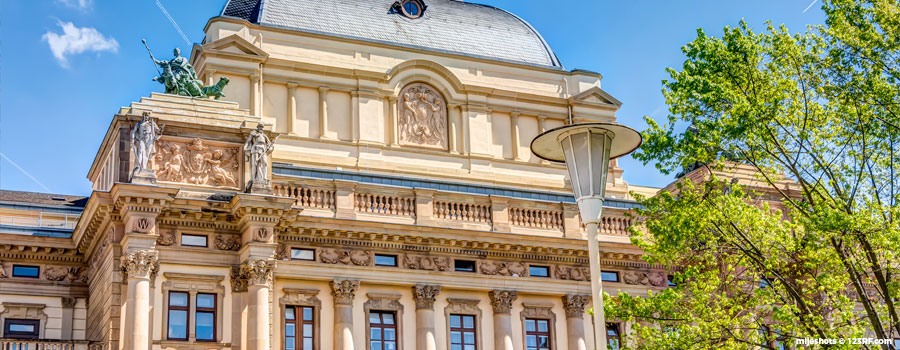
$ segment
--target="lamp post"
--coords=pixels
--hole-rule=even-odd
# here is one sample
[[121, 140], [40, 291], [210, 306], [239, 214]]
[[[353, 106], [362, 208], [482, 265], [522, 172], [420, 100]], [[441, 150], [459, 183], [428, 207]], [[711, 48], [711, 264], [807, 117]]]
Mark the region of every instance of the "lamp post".
[[595, 348], [603, 350], [607, 346], [605, 318], [603, 312], [600, 254], [598, 240], [598, 227], [601, 217], [610, 160], [628, 154], [640, 146], [642, 139], [639, 133], [629, 127], [612, 123], [579, 123], [552, 129], [537, 136], [531, 143], [531, 151], [539, 157], [554, 162], [566, 164], [582, 222], [586, 225], [586, 232], [589, 246], [592, 295], [594, 334]]

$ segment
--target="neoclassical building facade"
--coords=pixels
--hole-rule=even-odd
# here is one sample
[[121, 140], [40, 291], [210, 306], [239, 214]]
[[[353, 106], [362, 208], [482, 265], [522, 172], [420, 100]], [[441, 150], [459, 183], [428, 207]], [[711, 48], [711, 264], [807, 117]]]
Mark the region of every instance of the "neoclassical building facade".
[[[537, 31], [519, 17], [498, 8], [455, 0], [400, 0], [320, 1], [304, 0], [230, 0], [205, 26], [205, 39], [191, 49], [190, 62], [206, 85], [227, 81], [219, 100], [153, 93], [114, 111], [87, 177], [94, 184], [89, 198], [6, 191], [0, 194], [0, 349], [52, 349], [514, 350], [593, 350], [587, 244], [563, 165], [544, 162], [529, 152], [530, 140], [543, 131], [566, 124], [592, 121], [615, 122], [620, 102], [601, 88], [601, 74], [582, 70], [566, 70]], [[668, 287], [667, 271], [641, 261], [641, 250], [630, 243], [626, 229], [632, 223], [626, 212], [637, 205], [629, 193], [654, 194], [658, 189], [630, 185], [622, 179], [623, 170], [612, 160], [601, 234], [604, 289], [639, 294]], [[616, 346], [630, 325], [608, 319], [608, 340]]]

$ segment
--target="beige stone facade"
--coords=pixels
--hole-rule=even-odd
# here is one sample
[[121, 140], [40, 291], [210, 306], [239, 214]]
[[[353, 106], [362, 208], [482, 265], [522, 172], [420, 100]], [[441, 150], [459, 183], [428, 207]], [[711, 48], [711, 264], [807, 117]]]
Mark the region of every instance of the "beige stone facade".
[[[563, 166], [541, 161], [530, 152], [529, 142], [542, 131], [578, 121], [614, 121], [619, 102], [601, 88], [601, 75], [279, 28], [227, 17], [215, 17], [207, 23], [205, 40], [193, 48], [191, 62], [207, 84], [227, 76], [226, 97], [219, 101], [153, 93], [116, 111], [88, 175], [94, 186], [89, 199], [65, 206], [12, 199], [0, 202], [0, 225], [17, 227], [0, 233], [0, 319], [38, 320], [40, 341], [0, 338], [0, 346], [27, 342], [72, 344], [76, 349], [300, 349], [306, 337], [315, 350], [423, 350], [490, 349], [524, 349], [537, 319], [553, 350], [594, 349], [591, 320], [584, 311], [590, 303], [587, 245]], [[667, 287], [666, 271], [641, 261], [641, 250], [629, 243], [627, 210], [636, 206], [628, 191], [651, 195], [656, 189], [628, 185], [614, 160], [607, 186], [608, 202], [601, 227], [605, 290], [642, 293]], [[163, 130], [150, 161], [156, 183], [133, 183], [130, 131], [146, 112]], [[267, 171], [272, 193], [247, 193], [246, 139], [259, 123], [275, 143]], [[472, 316], [472, 326], [450, 324], [456, 316]], [[472, 343], [453, 338], [456, 332], [474, 332]], [[37, 268], [37, 277], [17, 274], [14, 268]], [[25, 226], [52, 233], [42, 237], [17, 229]]]

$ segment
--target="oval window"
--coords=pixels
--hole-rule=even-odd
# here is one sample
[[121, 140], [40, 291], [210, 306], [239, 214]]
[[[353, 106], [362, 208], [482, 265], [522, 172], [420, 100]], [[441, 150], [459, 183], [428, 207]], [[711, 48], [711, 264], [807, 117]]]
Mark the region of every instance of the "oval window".
[[401, 8], [405, 16], [412, 18], [417, 18], [421, 16], [422, 12], [422, 5], [419, 1], [415, 0], [406, 0], [401, 3]]

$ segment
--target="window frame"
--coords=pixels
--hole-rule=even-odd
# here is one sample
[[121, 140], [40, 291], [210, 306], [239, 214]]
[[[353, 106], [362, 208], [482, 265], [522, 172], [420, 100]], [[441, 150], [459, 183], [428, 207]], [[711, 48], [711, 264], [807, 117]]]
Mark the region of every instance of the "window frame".
[[[401, 0], [400, 3], [400, 10], [403, 15], [408, 18], [413, 19], [419, 18], [423, 16], [425, 8], [425, 6], [423, 2], [419, 0]], [[417, 8], [418, 12], [415, 14], [408, 12], [405, 5], [409, 3], [413, 3]]]
[[[523, 328], [525, 337], [525, 341], [523, 344], [523, 348], [527, 350], [529, 349], [527, 342], [528, 337], [532, 335], [536, 337], [536, 339], [540, 339], [540, 336], [546, 336], [548, 340], [549, 345], [546, 349], [550, 350], [554, 350], [554, 344], [552, 335], [552, 331], [553, 323], [551, 319], [547, 318], [542, 318], [524, 317]], [[545, 332], [538, 331], [538, 322], [545, 321], [547, 324], [547, 331]], [[535, 321], [535, 331], [528, 331], [526, 325], [528, 321]], [[535, 350], [539, 350], [544, 349], [539, 346], [534, 347]]]
[[[372, 309], [367, 311], [366, 315], [367, 319], [367, 349], [372, 350], [371, 345], [373, 341], [378, 341], [382, 343], [381, 350], [385, 350], [384, 329], [394, 329], [394, 350], [400, 350], [400, 329], [399, 325], [400, 321], [399, 317], [399, 312], [394, 310], [388, 310]], [[375, 340], [371, 339], [371, 336], [373, 328], [379, 328], [381, 331], [381, 339]], [[393, 324], [387, 324], [383, 323], [385, 314], [391, 314], [394, 320]], [[379, 314], [379, 323], [375, 324], [371, 323], [371, 315], [374, 313]]]
[[[37, 319], [21, 319], [9, 318], [4, 320], [3, 331], [3, 337], [11, 339], [20, 339], [35, 340], [40, 339], [40, 332], [41, 320]], [[14, 324], [26, 324], [34, 327], [34, 331], [29, 333], [23, 332], [14, 332], [10, 330], [10, 326]]]
[[[622, 348], [622, 324], [614, 322], [606, 323], [606, 329], [607, 349], [612, 350], [617, 350]], [[618, 342], [615, 348], [613, 348], [611, 342], [614, 340]], [[610, 335], [610, 331], [613, 327], [616, 333], [615, 335]]]
[[[283, 313], [284, 328], [282, 330], [282, 349], [287, 350], [286, 343], [287, 338], [294, 338], [294, 350], [314, 350], [318, 348], [317, 326], [316, 322], [317, 316], [317, 308], [312, 305], [285, 305]], [[310, 337], [307, 337], [303, 332], [303, 326], [309, 324], [312, 328]], [[303, 316], [303, 309], [311, 309], [311, 320], [305, 320]], [[312, 349], [305, 349], [303, 339], [310, 338], [312, 341]], [[290, 336], [286, 333], [287, 324], [294, 324], [294, 334]], [[293, 310], [294, 316], [294, 320], [288, 320], [286, 317], [287, 308]], [[301, 342], [296, 342], [298, 338]]]
[[[395, 254], [374, 254], [373, 259], [373, 266], [392, 267], [398, 267], [399, 256]], [[379, 264], [378, 262], [378, 258], [381, 257], [389, 257], [393, 259], [393, 264], [391, 265], [383, 264]]]
[[[191, 295], [188, 291], [174, 290], [169, 290], [167, 294], [166, 311], [166, 323], [165, 328], [166, 340], [175, 341], [189, 341], [191, 336]], [[173, 310], [171, 294], [173, 293], [180, 293], [186, 295], [187, 304], [184, 306], [175, 306], [175, 311], [185, 311], [186, 316], [185, 323], [185, 338], [175, 338], [171, 337], [169, 330], [172, 319], [171, 316], [171, 311]]]
[[[458, 259], [454, 259], [454, 272], [460, 272], [473, 273], [477, 272], [477, 264], [475, 260]], [[471, 270], [464, 269], [460, 269], [457, 265], [458, 261], [459, 262], [471, 263]]]
[[[209, 246], [209, 237], [208, 235], [196, 234], [182, 233], [180, 236], [179, 245], [183, 247], [187, 247], [208, 248]], [[204, 245], [186, 244], [184, 243], [184, 239], [186, 236], [189, 237], [202, 237], [204, 240]]]
[[[217, 342], [218, 336], [218, 314], [217, 310], [219, 305], [218, 294], [205, 292], [201, 293], [194, 294], [195, 301], [194, 314], [194, 322], [193, 329], [194, 339], [199, 342]], [[205, 313], [211, 313], [213, 316], [213, 330], [212, 339], [201, 339], [197, 337], [197, 314], [202, 312]], [[213, 297], [213, 308], [200, 307], [198, 302], [195, 300], [201, 295], [208, 295]], [[190, 307], [190, 300], [189, 305]]]
[[[464, 314], [450, 313], [448, 316], [447, 321], [449, 329], [449, 340], [450, 346], [448, 349], [452, 350], [453, 343], [452, 336], [452, 332], [461, 332], [460, 344], [460, 350], [466, 350], [465, 345], [470, 345], [474, 346], [474, 350], [479, 350], [478, 320], [478, 316], [471, 314]], [[474, 337], [472, 344], [465, 344], [465, 333], [473, 333]], [[460, 327], [454, 328], [451, 321], [450, 321], [452, 317], [460, 317]], [[472, 319], [472, 328], [465, 328], [464, 318], [471, 317]]]
[[[616, 283], [621, 281], [619, 272], [617, 271], [601, 271], [601, 281], [604, 282], [611, 282]], [[615, 278], [614, 280], [608, 280], [603, 278], [605, 274], [612, 274], [616, 277]]]
[[[289, 251], [289, 260], [306, 261], [315, 261], [316, 259], [316, 250], [311, 248], [298, 248], [292, 247]], [[307, 251], [312, 252], [312, 259], [294, 258], [294, 257], [294, 251]]]
[[[41, 274], [41, 266], [35, 265], [31, 265], [13, 264], [11, 273], [11, 277], [26, 278], [35, 279], [39, 279]], [[36, 269], [36, 273], [34, 276], [28, 275], [20, 275], [22, 274], [16, 275], [16, 268], [24, 268], [28, 269], [32, 268]]]
[[[528, 272], [530, 277], [545, 278], [551, 278], [551, 270], [549, 265], [531, 265], [529, 264], [528, 268]], [[541, 269], [545, 269], [543, 270], [547, 273], [544, 275], [534, 275], [532, 272], [532, 268]]]

